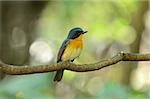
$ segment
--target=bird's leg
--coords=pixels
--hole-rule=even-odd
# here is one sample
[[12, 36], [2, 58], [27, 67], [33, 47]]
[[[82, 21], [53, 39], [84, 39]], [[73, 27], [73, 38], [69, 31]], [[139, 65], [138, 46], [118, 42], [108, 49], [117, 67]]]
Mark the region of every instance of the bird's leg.
[[71, 60], [71, 62], [75, 61], [73, 60], [75, 59]]

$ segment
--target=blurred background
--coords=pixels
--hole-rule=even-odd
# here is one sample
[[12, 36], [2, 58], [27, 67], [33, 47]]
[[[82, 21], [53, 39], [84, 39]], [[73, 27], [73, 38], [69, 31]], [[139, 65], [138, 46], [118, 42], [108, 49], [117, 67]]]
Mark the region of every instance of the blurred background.
[[[80, 64], [87, 63], [85, 64], [97, 62], [102, 59], [111, 57], [121, 51], [135, 53], [150, 53], [150, 10], [149, 8], [150, 0], [60, 0], [38, 1], [29, 1], [0, 1], [0, 60], [8, 64], [12, 64], [21, 66], [26, 65], [32, 65], [36, 66], [42, 64], [51, 64], [56, 63], [56, 58], [58, 50], [63, 41], [67, 36], [70, 29], [74, 27], [80, 27], [89, 32], [84, 37], [84, 48], [80, 57], [74, 62]], [[65, 71], [63, 79], [58, 85], [53, 82], [54, 73], [48, 73], [28, 75], [12, 76], [5, 76], [0, 82], [0, 99], [150, 99], [150, 62], [121, 62], [112, 66], [111, 66], [98, 71], [79, 73], [69, 71]]]

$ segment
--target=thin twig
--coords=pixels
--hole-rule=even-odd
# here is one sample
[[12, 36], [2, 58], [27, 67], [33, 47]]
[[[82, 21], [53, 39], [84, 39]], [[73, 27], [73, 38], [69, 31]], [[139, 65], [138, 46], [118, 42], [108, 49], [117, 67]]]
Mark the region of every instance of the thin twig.
[[90, 64], [82, 64], [82, 65], [71, 63], [64, 62], [56, 64], [43, 65], [37, 66], [20, 66], [10, 65], [0, 62], [0, 72], [3, 73], [7, 74], [8, 75], [18, 75], [31, 74], [40, 73], [53, 72], [63, 68], [64, 69], [73, 71], [78, 72], [85, 72], [99, 70], [105, 67], [107, 67], [117, 63], [121, 61], [150, 61], [150, 54], [139, 54], [125, 53], [121, 52], [119, 53], [113, 57], [108, 59], [102, 60], [96, 63]]

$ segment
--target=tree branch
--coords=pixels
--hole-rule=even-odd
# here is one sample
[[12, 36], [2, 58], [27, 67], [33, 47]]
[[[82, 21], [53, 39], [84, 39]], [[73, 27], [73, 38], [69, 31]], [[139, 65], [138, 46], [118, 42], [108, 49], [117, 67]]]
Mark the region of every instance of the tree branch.
[[64, 62], [56, 64], [43, 65], [37, 66], [20, 66], [10, 65], [0, 62], [0, 72], [8, 75], [18, 75], [31, 74], [40, 73], [53, 72], [63, 68], [64, 69], [73, 71], [78, 72], [85, 72], [98, 70], [103, 68], [106, 67], [110, 66], [117, 63], [121, 61], [150, 61], [150, 54], [139, 54], [125, 53], [121, 52], [119, 53], [113, 57], [111, 58], [102, 60], [96, 63], [90, 64], [82, 64], [82, 65], [71, 63]]

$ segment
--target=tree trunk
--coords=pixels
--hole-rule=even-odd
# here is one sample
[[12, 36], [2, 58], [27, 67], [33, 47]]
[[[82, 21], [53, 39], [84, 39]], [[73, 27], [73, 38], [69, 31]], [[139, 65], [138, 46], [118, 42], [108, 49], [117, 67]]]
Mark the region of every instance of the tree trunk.
[[[145, 28], [144, 29], [145, 25], [144, 21], [145, 13], [148, 11], [149, 7], [149, 1], [147, 0], [143, 1], [138, 2], [140, 3], [140, 6], [137, 11], [134, 15], [131, 23], [132, 27], [135, 29], [136, 33], [136, 38], [134, 42], [130, 45], [130, 49], [131, 53], [139, 53], [142, 35], [143, 32]], [[126, 83], [129, 84], [130, 80], [130, 77], [132, 70], [136, 68], [138, 64], [138, 62], [133, 62], [129, 64], [131, 66], [127, 66], [127, 72], [125, 74], [127, 78], [125, 78]]]
[[26, 63], [27, 63], [29, 55], [28, 50], [30, 45], [36, 36], [36, 35], [37, 34], [32, 32], [35, 25], [36, 24], [34, 24], [42, 10], [46, 2], [42, 2], [26, 1], [5, 1], [1, 2], [1, 10], [2, 8], [1, 16], [1, 20], [2, 24], [1, 29], [2, 27], [1, 38], [1, 45], [0, 49], [1, 49], [0, 59], [6, 63], [9, 64], [13, 64], [22, 65]]

